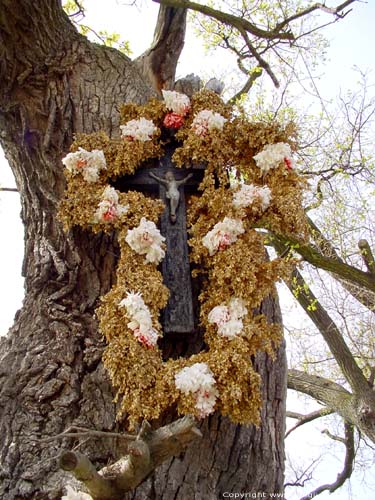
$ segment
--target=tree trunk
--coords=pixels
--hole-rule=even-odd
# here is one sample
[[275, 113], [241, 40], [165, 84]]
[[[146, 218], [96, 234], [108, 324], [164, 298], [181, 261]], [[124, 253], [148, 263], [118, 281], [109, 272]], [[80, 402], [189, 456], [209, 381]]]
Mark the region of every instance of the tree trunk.
[[[118, 134], [118, 106], [125, 101], [144, 102], [153, 94], [132, 62], [117, 51], [90, 43], [76, 32], [63, 12], [59, 0], [21, 1], [0, 0], [0, 140], [16, 179], [22, 202], [22, 219], [25, 225], [25, 257], [23, 269], [26, 291], [23, 308], [17, 313], [15, 324], [1, 343], [0, 386], [0, 497], [6, 499], [60, 499], [68, 475], [57, 468], [57, 459], [62, 449], [71, 449], [78, 443], [75, 439], [67, 438], [46, 443], [39, 439], [58, 434], [72, 424], [100, 430], [114, 430], [122, 428], [115, 421], [116, 410], [111, 387], [101, 362], [103, 343], [94, 314], [100, 296], [109, 290], [114, 279], [118, 252], [115, 235], [93, 234], [76, 229], [65, 234], [56, 217], [58, 202], [64, 191], [64, 179], [61, 158], [66, 154], [75, 133], [103, 130], [111, 135]], [[275, 363], [260, 355], [257, 365], [263, 381], [262, 425], [258, 428], [236, 426], [217, 414], [202, 422], [203, 439], [189, 447], [184, 455], [160, 467], [152, 477], [126, 498], [146, 499], [216, 499], [222, 492], [281, 492], [283, 481], [283, 443], [286, 387], [286, 365], [283, 346]], [[125, 454], [121, 443], [112, 438], [86, 441], [79, 448], [99, 469]], [[279, 320], [279, 312], [273, 300], [263, 304], [272, 319]]]

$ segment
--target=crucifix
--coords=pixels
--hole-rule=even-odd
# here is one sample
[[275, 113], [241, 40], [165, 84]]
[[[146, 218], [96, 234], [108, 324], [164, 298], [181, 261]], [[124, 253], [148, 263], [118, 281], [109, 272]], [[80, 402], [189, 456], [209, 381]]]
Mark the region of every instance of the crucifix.
[[161, 264], [164, 283], [170, 291], [170, 296], [167, 306], [163, 312], [162, 322], [164, 333], [174, 333], [185, 334], [194, 332], [194, 316], [191, 277], [187, 238], [185, 191], [195, 192], [203, 177], [203, 167], [197, 167], [186, 169], [174, 167], [171, 157], [176, 147], [173, 143], [166, 146], [165, 155], [155, 164], [138, 169], [134, 175], [124, 177], [115, 182], [114, 186], [121, 191], [133, 189], [141, 191], [157, 192], [164, 203], [166, 207], [160, 219], [160, 232], [166, 239], [166, 255]]

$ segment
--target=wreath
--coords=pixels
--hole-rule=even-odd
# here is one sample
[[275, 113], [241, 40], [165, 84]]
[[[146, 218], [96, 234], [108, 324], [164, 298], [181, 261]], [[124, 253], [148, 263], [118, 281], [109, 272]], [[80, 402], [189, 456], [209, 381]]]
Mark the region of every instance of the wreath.
[[[221, 100], [215, 93], [205, 90], [190, 98], [177, 92], [163, 91], [163, 100], [151, 99], [146, 105], [124, 104], [120, 112], [120, 135], [111, 139], [103, 132], [77, 136], [69, 153], [63, 160], [67, 182], [65, 196], [60, 205], [59, 216], [66, 230], [77, 225], [94, 231], [117, 232], [120, 249], [116, 283], [104, 297], [96, 311], [100, 328], [107, 341], [103, 362], [117, 391], [116, 400], [119, 404], [119, 418], [126, 414], [132, 427], [141, 419], [154, 419], [174, 405], [180, 414], [192, 414], [201, 419], [216, 410], [242, 424], [258, 423], [261, 408], [260, 377], [250, 361], [259, 350], [273, 355], [282, 338], [280, 326], [269, 323], [264, 316], [256, 312], [264, 298], [275, 292], [275, 282], [289, 275], [295, 262], [282, 258], [267, 259], [265, 247], [266, 235], [262, 228], [305, 240], [307, 229], [302, 203], [304, 183], [293, 162], [292, 155], [296, 148], [295, 125], [251, 121]], [[165, 255], [164, 240], [156, 225], [164, 207], [162, 202], [135, 191], [120, 193], [108, 183], [133, 172], [148, 160], [160, 157], [163, 153], [165, 132], [168, 128], [174, 132], [179, 145], [172, 156], [177, 168], [199, 162], [206, 165], [199, 195], [192, 198], [187, 211], [190, 253], [195, 275], [203, 273], [206, 279], [200, 294], [200, 325], [204, 331], [205, 350], [188, 358], [163, 360], [158, 344], [163, 331], [158, 317], [168, 301], [168, 292], [158, 267]]]

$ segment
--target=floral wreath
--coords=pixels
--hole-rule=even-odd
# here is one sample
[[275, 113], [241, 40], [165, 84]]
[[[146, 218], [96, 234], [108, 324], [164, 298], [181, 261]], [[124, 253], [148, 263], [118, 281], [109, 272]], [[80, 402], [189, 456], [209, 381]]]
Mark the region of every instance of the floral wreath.
[[[306, 223], [302, 206], [303, 182], [294, 165], [291, 154], [296, 148], [294, 124], [251, 122], [222, 101], [215, 93], [205, 90], [190, 98], [177, 92], [163, 91], [163, 101], [152, 99], [146, 105], [124, 104], [120, 114], [120, 138], [110, 138], [103, 132], [77, 136], [68, 155], [63, 160], [67, 182], [65, 196], [60, 205], [59, 216], [66, 230], [76, 225], [96, 231], [110, 232], [117, 230], [121, 253], [118, 265], [116, 283], [102, 299], [97, 311], [101, 331], [108, 343], [103, 356], [103, 362], [117, 391], [120, 417], [126, 414], [132, 427], [142, 418], [153, 419], [172, 406], [176, 406], [179, 413], [204, 417], [217, 410], [239, 424], [258, 423], [261, 405], [260, 378], [252, 366], [251, 357], [260, 351], [273, 355], [281, 340], [281, 329], [256, 312], [263, 299], [275, 291], [275, 282], [289, 275], [294, 263], [282, 258], [266, 259], [264, 228], [301, 239], [306, 238]], [[165, 255], [164, 240], [156, 225], [164, 207], [163, 203], [134, 190], [122, 194], [109, 185], [109, 181], [133, 173], [147, 160], [163, 155], [163, 132], [172, 128], [180, 145], [174, 152], [173, 160], [177, 167], [199, 163], [205, 163], [204, 177], [199, 187], [200, 196], [194, 196], [187, 210], [189, 233], [190, 259], [196, 266], [195, 274], [202, 273], [208, 278], [200, 294], [200, 321], [207, 350], [186, 358], [163, 360], [157, 343], [162, 334], [159, 316], [169, 297], [158, 266]]]

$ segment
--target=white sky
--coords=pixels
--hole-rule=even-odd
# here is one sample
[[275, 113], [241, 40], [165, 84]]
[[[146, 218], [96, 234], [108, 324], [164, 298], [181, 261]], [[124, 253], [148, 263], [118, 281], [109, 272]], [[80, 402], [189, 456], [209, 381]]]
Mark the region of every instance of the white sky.
[[[375, 64], [373, 54], [375, 43], [375, 0], [354, 5], [352, 14], [327, 30], [331, 45], [328, 56], [330, 61], [320, 72], [321, 76], [318, 81], [319, 89], [324, 96], [331, 97], [338, 94], [340, 90], [350, 90], [358, 78], [353, 69], [356, 66], [363, 70], [371, 69], [371, 80], [375, 83]], [[20, 207], [17, 194], [2, 192], [0, 196], [0, 227], [2, 238], [0, 249], [0, 335], [5, 333], [12, 323], [15, 312], [21, 305], [23, 294], [23, 282], [20, 276], [23, 251], [23, 229], [18, 218]], [[153, 30], [159, 6], [150, 0], [141, 0], [142, 11], [135, 7], [121, 6], [122, 1], [110, 0], [86, 0], [88, 14], [85, 22], [96, 30], [103, 29], [125, 33], [124, 38], [129, 40], [135, 57], [149, 46], [152, 40]], [[189, 32], [178, 70], [178, 77], [193, 72], [209, 79], [218, 69], [218, 76], [225, 74], [226, 69], [222, 60], [211, 56], [203, 56], [200, 42], [193, 33]], [[313, 455], [322, 453], [320, 427], [310, 424], [308, 429], [311, 439], [308, 445], [302, 440], [302, 431], [297, 431], [288, 439], [294, 455], [300, 453], [301, 459], [306, 453], [305, 445], [309, 446], [309, 452]], [[373, 500], [374, 494], [372, 490], [360, 484], [359, 474], [354, 481], [352, 494], [342, 489], [331, 495], [325, 493], [319, 496], [320, 499], [341, 500], [351, 499], [358, 500]], [[318, 469], [319, 483], [334, 481], [343, 464], [332, 456], [327, 467], [327, 461]], [[0, 186], [14, 187], [12, 175], [0, 150]], [[296, 495], [288, 493], [289, 500], [294, 500], [311, 490], [307, 488]], [[292, 396], [289, 402], [296, 410], [299, 405]], [[330, 450], [326, 449], [325, 454], [330, 455]]]

